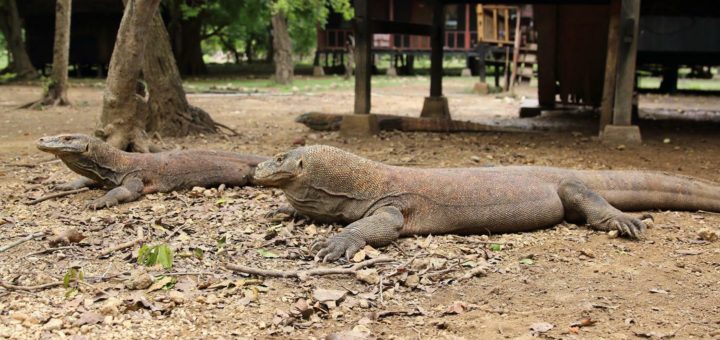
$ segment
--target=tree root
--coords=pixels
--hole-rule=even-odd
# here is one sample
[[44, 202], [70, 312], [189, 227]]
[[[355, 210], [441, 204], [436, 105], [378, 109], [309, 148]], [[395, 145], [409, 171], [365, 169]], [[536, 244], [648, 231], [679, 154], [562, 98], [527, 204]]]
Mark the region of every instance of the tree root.
[[223, 124], [216, 122], [214, 122], [215, 126], [220, 128], [228, 130], [230, 132], [230, 136], [239, 136], [240, 134], [235, 130]]
[[225, 264], [226, 268], [233, 271], [260, 276], [290, 278], [296, 278], [303, 280], [311, 276], [338, 275], [354, 275], [361, 269], [378, 263], [393, 262], [393, 258], [383, 257], [379, 257], [358, 263], [349, 268], [340, 267], [330, 268], [324, 268], [305, 270], [294, 270], [288, 271], [265, 269], [256, 268], [234, 264]]
[[61, 197], [82, 192], [89, 190], [89, 188], [85, 187], [84, 188], [80, 188], [78, 189], [60, 192], [43, 196], [39, 198], [30, 201], [25, 204], [27, 205], [34, 205], [47, 200], [55, 198]]
[[7, 245], [0, 247], [0, 253], [4, 252], [31, 240], [41, 237], [45, 235], [45, 233], [35, 233], [26, 236]]
[[101, 258], [110, 254], [114, 252], [135, 246], [137, 244], [141, 244], [144, 240], [144, 234], [142, 226], [137, 226], [137, 236], [134, 240], [119, 244], [103, 251], [98, 255], [98, 258]]

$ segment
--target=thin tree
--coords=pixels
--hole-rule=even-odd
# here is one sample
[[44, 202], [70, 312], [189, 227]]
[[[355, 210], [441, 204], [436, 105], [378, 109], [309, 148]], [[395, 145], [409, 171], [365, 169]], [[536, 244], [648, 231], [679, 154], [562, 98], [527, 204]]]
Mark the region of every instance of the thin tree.
[[285, 15], [281, 9], [276, 9], [276, 11], [271, 18], [272, 26], [273, 58], [275, 66], [275, 81], [280, 84], [288, 84], [292, 82], [294, 74], [294, 66], [292, 54], [292, 44], [288, 29], [288, 23]]
[[70, 35], [71, 15], [72, 0], [57, 0], [56, 4], [55, 31], [53, 53], [53, 61], [51, 77], [46, 90], [41, 100], [33, 104], [33, 106], [43, 106], [58, 105], [62, 106], [70, 104], [67, 96]]
[[32, 64], [29, 57], [23, 40], [22, 25], [15, 0], [0, 0], [0, 31], [4, 36], [11, 59], [8, 67], [0, 73], [10, 72], [16, 74], [17, 79], [28, 79], [37, 77], [38, 73]]

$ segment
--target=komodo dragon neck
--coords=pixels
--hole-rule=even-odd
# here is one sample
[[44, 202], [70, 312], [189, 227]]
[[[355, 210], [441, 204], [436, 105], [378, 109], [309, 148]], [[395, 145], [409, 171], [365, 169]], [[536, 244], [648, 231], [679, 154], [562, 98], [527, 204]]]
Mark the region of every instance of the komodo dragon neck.
[[88, 151], [82, 154], [71, 154], [59, 156], [64, 164], [76, 173], [94, 180], [102, 184], [116, 186], [121, 185], [127, 175], [134, 172], [139, 171], [137, 161], [128, 153], [113, 148], [103, 143], [91, 143], [88, 147]]
[[313, 218], [320, 220], [329, 220], [352, 221], [362, 217], [380, 207], [387, 199], [397, 195], [395, 188], [397, 174], [387, 171], [390, 166], [357, 156], [338, 149], [326, 150], [318, 152], [314, 149], [310, 149], [304, 156], [306, 166], [304, 173], [286, 186], [282, 188], [288, 199], [298, 211], [311, 214]]

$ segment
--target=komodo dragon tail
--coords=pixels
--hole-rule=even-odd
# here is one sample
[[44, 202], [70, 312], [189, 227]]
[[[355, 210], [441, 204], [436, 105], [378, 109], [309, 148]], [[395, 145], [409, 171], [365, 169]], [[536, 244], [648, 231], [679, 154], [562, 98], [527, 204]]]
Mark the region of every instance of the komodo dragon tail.
[[693, 177], [661, 172], [643, 171], [593, 171], [581, 176], [590, 188], [593, 188], [611, 204], [621, 210], [636, 211], [640, 210], [661, 209], [693, 211], [700, 210], [715, 212], [720, 212], [720, 184], [710, 181]]

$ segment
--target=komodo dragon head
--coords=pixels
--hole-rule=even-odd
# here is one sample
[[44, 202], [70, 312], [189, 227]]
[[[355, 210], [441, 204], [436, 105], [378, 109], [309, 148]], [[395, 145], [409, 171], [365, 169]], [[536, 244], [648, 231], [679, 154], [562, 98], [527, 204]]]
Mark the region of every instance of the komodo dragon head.
[[270, 187], [282, 187], [291, 182], [296, 178], [303, 174], [303, 156], [305, 152], [305, 147], [300, 147], [292, 150], [288, 152], [279, 154], [272, 158], [259, 164], [256, 169], [254, 175], [254, 182], [257, 184]]
[[61, 158], [64, 156], [79, 155], [89, 152], [91, 144], [99, 142], [97, 138], [81, 134], [62, 134], [60, 135], [43, 137], [37, 140], [36, 145], [39, 150], [53, 154]]
[[97, 138], [82, 134], [62, 134], [60, 135], [42, 137], [36, 141], [36, 145], [39, 150], [53, 154], [62, 160], [70, 169], [79, 174], [97, 181], [105, 181], [123, 175], [121, 174], [116, 174], [108, 160], [114, 159], [120, 151], [115, 149], [108, 144]]

